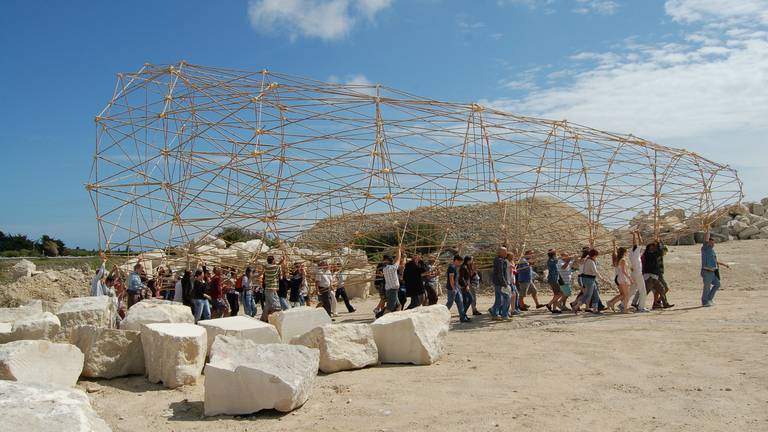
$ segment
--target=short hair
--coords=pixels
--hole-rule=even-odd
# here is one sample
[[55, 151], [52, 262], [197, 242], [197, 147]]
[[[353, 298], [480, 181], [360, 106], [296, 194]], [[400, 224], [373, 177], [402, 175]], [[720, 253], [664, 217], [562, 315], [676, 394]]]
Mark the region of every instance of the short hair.
[[267, 263], [271, 264], [273, 263], [275, 259], [274, 256], [270, 255], [267, 258]]
[[524, 253], [524, 255], [531, 255], [535, 252], [532, 250], [526, 250]]
[[385, 255], [387, 254], [383, 255], [383, 259], [384, 261], [388, 261], [392, 260], [392, 257], [389, 255]]
[[463, 259], [460, 255], [456, 254], [458, 255], [454, 255], [453, 260], [454, 261], [463, 261]]
[[141, 263], [136, 263], [133, 268], [135, 270], [133, 271], [138, 271], [139, 269], [143, 267]]
[[203, 275], [203, 271], [201, 270], [196, 270], [194, 276], [195, 277], [197, 277]]
[[114, 282], [115, 278], [116, 277], [112, 275], [108, 275], [106, 279], [106, 283], [109, 283]]
[[599, 254], [598, 250], [593, 248], [589, 250], [588, 255], [588, 256], [593, 258]]

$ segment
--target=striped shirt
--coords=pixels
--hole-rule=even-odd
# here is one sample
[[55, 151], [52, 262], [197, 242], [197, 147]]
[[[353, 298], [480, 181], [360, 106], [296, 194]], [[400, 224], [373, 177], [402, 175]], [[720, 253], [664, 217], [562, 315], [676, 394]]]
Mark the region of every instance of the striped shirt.
[[266, 264], [264, 268], [264, 290], [273, 290], [277, 291], [279, 288], [279, 277], [280, 267], [275, 264]]

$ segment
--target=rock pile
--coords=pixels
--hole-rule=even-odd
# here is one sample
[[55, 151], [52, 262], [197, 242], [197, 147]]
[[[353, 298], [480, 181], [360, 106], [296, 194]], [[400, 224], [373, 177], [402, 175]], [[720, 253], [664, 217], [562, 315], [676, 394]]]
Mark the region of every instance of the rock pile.
[[[710, 233], [716, 241], [721, 242], [731, 240], [768, 239], [768, 198], [764, 198], [760, 203], [754, 202], [734, 205], [728, 211], [713, 222]], [[672, 245], [691, 245], [703, 242], [704, 236], [699, 218], [686, 218], [685, 210], [675, 209], [660, 215], [660, 232], [663, 240]], [[630, 223], [630, 230], [639, 230], [645, 238], [650, 239], [654, 234], [654, 222], [652, 214], [639, 213]], [[618, 233], [624, 237], [628, 237], [627, 233]]]
[[56, 270], [34, 271], [31, 276], [24, 275], [9, 283], [0, 286], [0, 307], [15, 307], [23, 304], [30, 299], [41, 299], [47, 304], [54, 304], [53, 309], [58, 308], [54, 305], [60, 304], [73, 297], [89, 295], [91, 278], [93, 274], [80, 269], [71, 268], [62, 270]]

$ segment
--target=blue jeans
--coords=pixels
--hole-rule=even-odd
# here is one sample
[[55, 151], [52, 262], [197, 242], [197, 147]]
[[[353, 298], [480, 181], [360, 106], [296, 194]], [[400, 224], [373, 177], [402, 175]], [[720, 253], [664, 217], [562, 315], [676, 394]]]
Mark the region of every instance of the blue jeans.
[[720, 280], [716, 277], [715, 273], [710, 271], [702, 270], [701, 273], [703, 281], [703, 288], [701, 301], [703, 306], [711, 302], [714, 298], [717, 291], [720, 287]]
[[494, 293], [495, 299], [493, 304], [490, 310], [490, 314], [494, 317], [501, 315], [502, 301], [502, 297], [501, 286], [494, 285]]
[[282, 297], [279, 297], [280, 306], [282, 310], [287, 310], [291, 308], [286, 298]]
[[195, 322], [198, 322], [200, 320], [207, 320], [211, 319], [211, 315], [210, 306], [207, 299], [195, 299], [193, 301], [195, 313]]
[[244, 291], [243, 300], [242, 300], [245, 313], [251, 317], [255, 316], [257, 311], [255, 302], [252, 291], [248, 290], [249, 291]]
[[578, 299], [577, 307], [583, 304], [588, 304], [591, 298], [591, 304], [593, 308], [597, 308], [597, 305], [599, 305], [599, 296], [596, 290], [596, 282], [595, 278], [591, 278], [583, 277], [582, 282], [585, 289], [583, 296]]
[[499, 309], [499, 315], [503, 318], [508, 318], [510, 315], [510, 295], [502, 292], [500, 292], [500, 301], [501, 301]]
[[463, 301], [461, 290], [447, 290], [447, 302], [446, 307], [450, 310], [454, 302], [456, 303], [459, 314], [461, 320], [466, 320], [467, 318], [466, 312]]

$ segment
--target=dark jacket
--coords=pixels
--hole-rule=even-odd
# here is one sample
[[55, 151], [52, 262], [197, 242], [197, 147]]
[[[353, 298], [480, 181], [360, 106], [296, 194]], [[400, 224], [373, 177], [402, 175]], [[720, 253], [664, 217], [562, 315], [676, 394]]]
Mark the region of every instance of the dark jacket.
[[406, 294], [409, 296], [414, 296], [422, 294], [424, 291], [423, 282], [421, 277], [423, 270], [422, 266], [413, 261], [409, 261], [404, 267], [403, 276], [406, 288]]
[[493, 268], [493, 274], [492, 281], [495, 286], [504, 286], [509, 285], [508, 274], [508, 263], [507, 259], [498, 256], [494, 259]]

